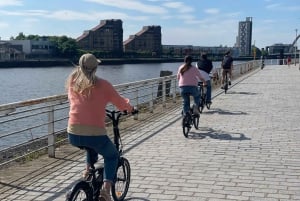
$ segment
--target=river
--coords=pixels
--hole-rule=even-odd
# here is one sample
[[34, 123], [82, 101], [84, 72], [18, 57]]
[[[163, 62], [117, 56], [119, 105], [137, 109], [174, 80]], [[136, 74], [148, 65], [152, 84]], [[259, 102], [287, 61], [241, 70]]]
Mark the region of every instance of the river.
[[[64, 84], [70, 72], [75, 68], [71, 66], [67, 67], [57, 66], [56, 67], [26, 68], [0, 68], [0, 89], [1, 93], [0, 100], [0, 105], [33, 99], [56, 95], [65, 94]], [[177, 69], [181, 63], [157, 63], [155, 64], [133, 64], [111, 65], [99, 65], [96, 73], [96, 75], [109, 81], [114, 85], [159, 77], [161, 71], [172, 71], [173, 75], [177, 73]], [[219, 68], [220, 66], [220, 62], [213, 62], [214, 67]]]

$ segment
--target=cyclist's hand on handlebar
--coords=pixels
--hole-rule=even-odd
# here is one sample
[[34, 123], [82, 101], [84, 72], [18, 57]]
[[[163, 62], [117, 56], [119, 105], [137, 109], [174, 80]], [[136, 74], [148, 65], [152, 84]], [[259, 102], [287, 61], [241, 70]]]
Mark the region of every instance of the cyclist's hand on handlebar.
[[132, 115], [137, 114], [138, 114], [138, 109], [134, 107], [132, 107], [131, 113]]

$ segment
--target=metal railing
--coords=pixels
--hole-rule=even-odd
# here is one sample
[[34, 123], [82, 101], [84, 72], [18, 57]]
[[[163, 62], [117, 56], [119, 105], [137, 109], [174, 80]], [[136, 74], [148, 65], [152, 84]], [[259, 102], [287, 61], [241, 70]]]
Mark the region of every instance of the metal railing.
[[[38, 152], [48, 152], [48, 157], [55, 157], [55, 151], [56, 147], [65, 142], [67, 138], [66, 128], [68, 119], [69, 106], [67, 94], [52, 96], [43, 98], [1, 105], [0, 106], [0, 166], [7, 164], [15, 160], [20, 160], [29, 155]], [[117, 85], [114, 86], [121, 95], [130, 99], [131, 103], [141, 111], [147, 113], [152, 113], [157, 104], [164, 108], [167, 103], [176, 103], [179, 93], [178, 83], [176, 75], [162, 77]], [[237, 78], [248, 72], [260, 67], [260, 61], [256, 60], [235, 65], [234, 64], [233, 77]], [[219, 81], [212, 82], [213, 88], [220, 85], [220, 78]], [[217, 69], [218, 74], [221, 75], [221, 69]], [[111, 104], [107, 107], [113, 107]]]

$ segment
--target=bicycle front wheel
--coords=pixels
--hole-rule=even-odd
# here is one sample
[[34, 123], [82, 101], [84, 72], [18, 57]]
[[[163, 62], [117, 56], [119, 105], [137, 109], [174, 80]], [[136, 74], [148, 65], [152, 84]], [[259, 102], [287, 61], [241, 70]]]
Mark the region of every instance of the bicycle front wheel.
[[125, 158], [122, 157], [120, 160], [118, 168], [116, 174], [116, 179], [112, 187], [112, 196], [114, 200], [115, 201], [123, 201], [126, 196], [127, 193], [129, 188], [131, 172], [129, 161]]
[[81, 181], [76, 184], [75, 185], [68, 193], [66, 197], [66, 201], [93, 201], [93, 195], [92, 190], [87, 182], [83, 181]]

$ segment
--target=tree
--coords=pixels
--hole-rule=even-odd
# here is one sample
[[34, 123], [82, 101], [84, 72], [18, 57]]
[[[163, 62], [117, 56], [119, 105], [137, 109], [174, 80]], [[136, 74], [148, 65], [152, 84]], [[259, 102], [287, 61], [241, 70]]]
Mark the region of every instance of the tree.
[[73, 59], [77, 58], [79, 53], [78, 48], [78, 46], [75, 39], [70, 38], [66, 36], [60, 36], [62, 37], [55, 36], [51, 36], [50, 39], [50, 41], [54, 42], [56, 48], [55, 51], [56, 56], [69, 58]]
[[16, 36], [15, 40], [25, 40], [26, 38], [26, 36], [22, 33], [24, 32], [20, 32], [18, 36]]

